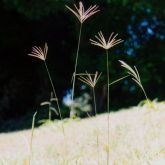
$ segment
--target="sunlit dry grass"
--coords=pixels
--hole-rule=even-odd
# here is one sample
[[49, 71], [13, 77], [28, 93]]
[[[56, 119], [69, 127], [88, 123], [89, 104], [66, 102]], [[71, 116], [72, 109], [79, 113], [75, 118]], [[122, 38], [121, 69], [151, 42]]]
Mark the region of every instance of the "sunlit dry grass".
[[[164, 165], [165, 163], [165, 103], [161, 102], [162, 103], [155, 103], [152, 109], [146, 105], [134, 107], [128, 109], [124, 109], [118, 112], [114, 112], [110, 113], [110, 161], [112, 165]], [[95, 124], [99, 125], [99, 140], [100, 160], [102, 165], [106, 165], [106, 153], [107, 139], [106, 127], [107, 113], [93, 118], [78, 120], [66, 120], [63, 125], [65, 127], [67, 139], [67, 150], [65, 150], [64, 139], [61, 127], [61, 122], [53, 122], [35, 129], [33, 143], [33, 164], [36, 165], [93, 165], [97, 164], [97, 146], [95, 138], [98, 130], [96, 129]], [[28, 148], [26, 143], [30, 138], [30, 131], [22, 131], [18, 132], [0, 135], [0, 164], [9, 165], [17, 164], [22, 165], [23, 160], [28, 157]]]

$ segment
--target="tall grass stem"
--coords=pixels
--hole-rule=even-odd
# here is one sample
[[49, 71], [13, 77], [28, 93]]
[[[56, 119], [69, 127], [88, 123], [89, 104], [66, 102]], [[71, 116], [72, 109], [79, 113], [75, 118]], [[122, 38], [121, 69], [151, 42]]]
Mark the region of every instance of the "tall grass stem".
[[[35, 125], [35, 121], [37, 113], [36, 111], [33, 116], [32, 123], [31, 133], [30, 142], [30, 158], [32, 158], [33, 154], [33, 147], [32, 149], [33, 143], [34, 129]], [[29, 158], [29, 162], [31, 162], [30, 160]], [[32, 163], [30, 163], [30, 164], [31, 164]]]
[[[96, 101], [95, 92], [95, 88], [94, 87], [92, 89], [93, 93], [94, 107], [95, 115], [97, 118], [97, 112]], [[98, 131], [96, 136], [97, 136], [96, 143], [97, 141], [97, 149], [98, 161], [98, 165], [100, 164], [99, 153], [99, 137]], [[97, 127], [97, 132], [98, 130], [99, 132], [98, 124]]]
[[82, 24], [81, 22], [80, 27], [78, 39], [78, 43], [76, 55], [75, 65], [74, 69], [73, 78], [72, 91], [72, 101], [73, 103], [75, 88], [75, 84], [76, 76], [77, 68], [79, 53], [81, 38], [82, 28]]
[[107, 117], [108, 115], [107, 120], [108, 120], [107, 123], [108, 131], [107, 129], [108, 133], [108, 139], [107, 140], [108, 144], [107, 159], [107, 165], [109, 165], [109, 150], [110, 138], [109, 140], [110, 136], [110, 132], [109, 134], [110, 130], [110, 125], [109, 121], [110, 123], [109, 118], [109, 59], [108, 50], [106, 50], [106, 54], [107, 58], [106, 61], [107, 59], [107, 111], [108, 113]]
[[97, 113], [96, 102], [95, 92], [95, 88], [93, 86], [92, 90], [93, 94], [94, 104], [95, 116], [97, 116]]
[[[51, 76], [49, 70], [45, 61], [44, 60], [45, 67], [47, 71], [50, 82], [52, 87], [53, 91], [56, 101], [59, 113], [61, 121], [62, 123], [62, 118], [63, 120], [61, 113], [60, 106], [59, 105], [57, 96], [55, 90]], [[67, 143], [66, 140], [65, 130], [63, 124], [62, 125], [62, 130], [65, 141], [65, 151], [66, 151], [66, 147], [67, 145], [66, 142]]]
[[56, 101], [58, 110], [59, 112], [60, 118], [62, 121], [62, 117], [60, 108], [57, 96], [55, 90], [51, 76], [47, 65], [46, 62], [47, 61], [44, 61], [45, 67], [50, 81], [53, 91]]

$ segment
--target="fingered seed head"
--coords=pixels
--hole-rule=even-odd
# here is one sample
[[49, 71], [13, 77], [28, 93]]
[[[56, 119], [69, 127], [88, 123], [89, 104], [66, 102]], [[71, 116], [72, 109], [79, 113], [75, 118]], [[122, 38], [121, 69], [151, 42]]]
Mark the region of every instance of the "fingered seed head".
[[75, 9], [73, 9], [66, 5], [67, 8], [77, 17], [80, 22], [81, 23], [82, 23], [90, 17], [96, 13], [100, 11], [99, 9], [98, 11], [98, 7], [97, 5], [91, 6], [85, 11], [83, 3], [80, 1], [79, 3], [79, 7], [78, 7], [74, 4]]
[[46, 60], [48, 49], [47, 43], [45, 43], [45, 45], [43, 49], [41, 47], [37, 47], [37, 46], [32, 47], [32, 52], [29, 54], [27, 55], [32, 56], [38, 58], [44, 61]]
[[121, 39], [116, 39], [116, 38], [118, 34], [115, 34], [115, 36], [113, 31], [109, 37], [108, 41], [106, 41], [104, 36], [101, 30], [99, 33], [98, 31], [98, 35], [95, 35], [96, 40], [90, 39], [91, 44], [95, 45], [107, 50], [120, 43], [124, 41]]

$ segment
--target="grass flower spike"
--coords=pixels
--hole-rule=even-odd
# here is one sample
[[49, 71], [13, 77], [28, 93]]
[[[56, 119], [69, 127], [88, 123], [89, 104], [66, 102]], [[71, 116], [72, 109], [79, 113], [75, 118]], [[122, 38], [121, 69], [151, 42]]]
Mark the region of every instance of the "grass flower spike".
[[29, 54], [27, 55], [32, 56], [38, 58], [44, 61], [46, 60], [48, 49], [47, 43], [45, 43], [45, 46], [43, 50], [41, 47], [37, 47], [37, 46], [32, 47], [32, 52]]
[[80, 1], [79, 3], [79, 7], [77, 7], [74, 3], [75, 10], [72, 9], [66, 5], [67, 8], [77, 17], [81, 24], [91, 16], [98, 12], [99, 12], [98, 7], [97, 5], [91, 6], [85, 11], [83, 3]]
[[78, 79], [91, 87], [94, 88], [97, 82], [101, 75], [101, 74], [102, 73], [98, 74], [97, 70], [96, 73], [95, 72], [93, 79], [91, 75], [92, 74], [87, 73], [86, 76], [87, 77], [81, 76], [80, 75]]
[[108, 40], [109, 41], [106, 41], [103, 35], [102, 31], [98, 32], [98, 37], [96, 34], [95, 37], [97, 40], [97, 41], [90, 39], [91, 43], [92, 44], [103, 48], [107, 50], [120, 43], [124, 41], [120, 39], [116, 39], [116, 38], [118, 34], [114, 35], [114, 32], [112, 32]]
[[145, 96], [148, 103], [149, 106], [150, 104], [150, 103], [144, 88], [142, 84], [140, 76], [138, 71], [135, 65], [134, 68], [133, 68], [123, 61], [119, 60], [119, 62], [120, 62], [122, 67], [126, 69], [128, 74], [132, 76], [132, 80], [136, 82], [142, 90]]

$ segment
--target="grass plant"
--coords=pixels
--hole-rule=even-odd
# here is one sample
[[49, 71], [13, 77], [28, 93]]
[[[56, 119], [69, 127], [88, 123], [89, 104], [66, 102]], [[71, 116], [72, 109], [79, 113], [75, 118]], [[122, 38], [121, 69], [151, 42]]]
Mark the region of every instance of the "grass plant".
[[[110, 112], [109, 107], [109, 83], [110, 85], [109, 76], [109, 57], [108, 50], [114, 46], [124, 41], [120, 39], [116, 39], [116, 38], [118, 34], [114, 35], [114, 33], [111, 33], [110, 37], [109, 38], [107, 42], [102, 32], [101, 31], [97, 33], [99, 34], [97, 35], [95, 35], [96, 40], [90, 39], [91, 43], [92, 44], [94, 45], [102, 48], [105, 49], [106, 53], [106, 57], [107, 57], [106, 61], [107, 75], [107, 111], [108, 113]], [[107, 140], [107, 144], [108, 142], [107, 147], [108, 145], [107, 150], [107, 165], [109, 165], [109, 153], [110, 145], [109, 147], [110, 141], [110, 134], [109, 136], [110, 130], [110, 125], [109, 116], [108, 114], [107, 122], [107, 136], [108, 134]]]
[[77, 68], [78, 62], [79, 52], [81, 39], [82, 27], [84, 22], [90, 17], [96, 13], [99, 12], [98, 7], [97, 5], [91, 6], [85, 11], [83, 3], [80, 0], [79, 5], [79, 7], [78, 7], [74, 4], [75, 9], [71, 9], [70, 7], [66, 5], [66, 6], [78, 19], [80, 23], [80, 27], [79, 31], [78, 42], [76, 54], [76, 58], [75, 63], [73, 76], [72, 91], [72, 103], [74, 99], [75, 85], [76, 78], [77, 72]]
[[46, 59], [48, 51], [48, 46], [46, 42], [45, 45], [43, 49], [41, 47], [37, 47], [37, 46], [32, 47], [32, 52], [29, 54], [28, 55], [33, 57], [38, 58], [44, 62], [44, 65], [48, 75], [50, 82], [53, 92], [54, 96], [55, 97], [58, 110], [60, 118], [62, 121], [62, 117], [60, 108], [57, 95], [55, 89], [50, 73], [46, 62]]
[[[98, 113], [97, 112], [96, 102], [95, 91], [95, 87], [101, 75], [101, 74], [102, 73], [98, 74], [97, 70], [95, 74], [94, 73], [94, 78], [92, 78], [91, 74], [87, 73], [86, 74], [85, 76], [81, 76], [83, 75], [79, 76], [79, 77], [78, 79], [86, 84], [92, 88], [93, 97], [94, 103], [94, 108], [96, 118]], [[98, 122], [96, 125], [97, 129], [96, 138], [97, 149], [97, 153], [98, 157], [97, 156], [98, 161], [98, 165], [100, 165], [100, 161], [99, 148], [99, 131]]]

